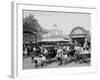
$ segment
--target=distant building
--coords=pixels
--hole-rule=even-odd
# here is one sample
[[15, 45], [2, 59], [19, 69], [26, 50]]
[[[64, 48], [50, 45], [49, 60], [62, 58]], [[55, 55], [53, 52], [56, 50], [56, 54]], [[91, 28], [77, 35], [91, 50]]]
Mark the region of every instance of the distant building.
[[57, 25], [54, 25], [54, 29], [50, 30], [48, 30], [48, 33], [42, 35], [42, 41], [66, 41], [68, 40], [64, 39], [63, 31], [58, 29], [57, 30]]
[[48, 33], [42, 35], [43, 39], [45, 37], [49, 37], [58, 36], [62, 36], [63, 35], [63, 31], [61, 30], [55, 29], [51, 29], [53, 30], [49, 30]]
[[70, 37], [73, 43], [74, 43], [78, 42], [77, 43], [82, 45], [80, 46], [83, 46], [86, 40], [87, 41], [88, 40], [89, 42], [90, 38], [90, 32], [81, 27], [77, 27], [73, 28], [70, 34]]
[[63, 31], [62, 30], [58, 30], [57, 27], [57, 25], [55, 24], [52, 26], [55, 27], [51, 30], [48, 30], [48, 33], [42, 35], [43, 39], [44, 37], [48, 38], [46, 37], [51, 37], [58, 36], [56, 37], [61, 36], [63, 35]]

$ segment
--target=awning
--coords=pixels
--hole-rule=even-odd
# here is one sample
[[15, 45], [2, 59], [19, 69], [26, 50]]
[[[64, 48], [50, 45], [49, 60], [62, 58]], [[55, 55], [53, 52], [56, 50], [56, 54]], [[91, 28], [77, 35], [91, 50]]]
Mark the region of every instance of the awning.
[[49, 42], [53, 42], [64, 41], [69, 42], [71, 40], [67, 40], [63, 38], [45, 38], [40, 42], [46, 42], [44, 41]]

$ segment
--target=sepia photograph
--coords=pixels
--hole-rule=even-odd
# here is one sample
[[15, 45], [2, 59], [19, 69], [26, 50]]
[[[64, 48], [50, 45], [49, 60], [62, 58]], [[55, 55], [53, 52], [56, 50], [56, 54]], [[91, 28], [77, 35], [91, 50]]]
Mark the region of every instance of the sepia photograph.
[[56, 68], [61, 68], [76, 67], [80, 67], [91, 66], [91, 15], [90, 13], [72, 12], [53, 11], [34, 10], [23, 10], [22, 14], [23, 28], [23, 32], [22, 30], [23, 36], [23, 57], [22, 55], [23, 61], [23, 68], [24, 70], [29, 69], [37, 69]]

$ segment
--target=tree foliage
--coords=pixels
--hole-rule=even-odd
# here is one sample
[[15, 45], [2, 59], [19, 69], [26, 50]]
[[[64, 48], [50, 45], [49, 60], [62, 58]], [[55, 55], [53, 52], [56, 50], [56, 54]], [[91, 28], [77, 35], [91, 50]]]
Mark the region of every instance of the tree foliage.
[[27, 30], [32, 32], [35, 33], [39, 31], [38, 29], [41, 28], [39, 23], [38, 22], [34, 17], [35, 16], [30, 14], [28, 17], [23, 18], [23, 27], [24, 31], [28, 31]]
[[[41, 36], [44, 31], [43, 30], [43, 29], [38, 22], [34, 16], [34, 15], [31, 14], [27, 17], [23, 18], [23, 31], [25, 32], [29, 32], [33, 33], [36, 39], [42, 39], [41, 38]], [[36, 40], [36, 41], [37, 41], [38, 40]]]

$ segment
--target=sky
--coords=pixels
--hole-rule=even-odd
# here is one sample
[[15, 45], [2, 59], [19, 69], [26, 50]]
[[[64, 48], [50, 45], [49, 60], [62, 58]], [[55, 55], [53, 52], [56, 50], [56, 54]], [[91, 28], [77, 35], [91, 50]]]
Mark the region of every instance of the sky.
[[52, 12], [48, 11], [50, 12], [44, 11], [31, 11], [27, 10], [29, 11], [24, 11], [23, 16], [24, 17], [31, 15], [30, 14], [34, 15], [34, 16], [38, 21], [41, 26], [42, 27], [48, 30], [54, 29], [55, 28], [54, 24], [58, 25], [57, 26], [56, 28], [60, 30], [62, 30], [64, 35], [70, 34], [71, 30], [76, 27], [79, 26], [84, 28], [85, 29], [90, 31], [91, 29], [91, 14], [85, 13], [79, 13], [65, 12]]

